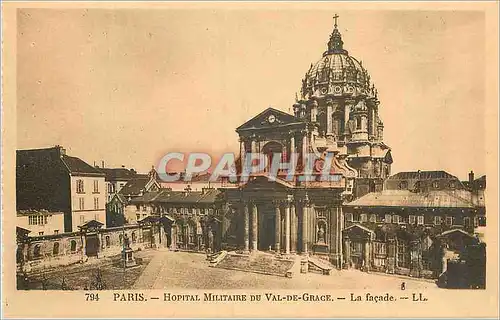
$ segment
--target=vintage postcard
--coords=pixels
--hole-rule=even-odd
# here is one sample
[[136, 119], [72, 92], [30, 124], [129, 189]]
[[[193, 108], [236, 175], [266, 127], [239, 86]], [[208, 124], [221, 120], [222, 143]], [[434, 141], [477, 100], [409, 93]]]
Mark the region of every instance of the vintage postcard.
[[498, 317], [498, 2], [431, 2], [145, 2], [3, 2], [2, 7], [2, 264], [3, 314], [4, 318], [87, 317], [91, 318], [216, 317]]

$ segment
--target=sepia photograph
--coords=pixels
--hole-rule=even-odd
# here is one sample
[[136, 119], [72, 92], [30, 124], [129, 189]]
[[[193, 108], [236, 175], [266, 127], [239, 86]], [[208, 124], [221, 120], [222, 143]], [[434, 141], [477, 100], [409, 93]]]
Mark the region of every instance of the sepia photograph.
[[492, 56], [490, 23], [498, 36], [498, 17], [487, 14], [486, 8], [498, 8], [497, 4], [454, 10], [453, 2], [445, 8], [394, 8], [366, 9], [336, 5], [278, 3], [237, 5], [205, 3], [129, 7], [90, 4], [12, 7], [8, 26], [15, 50], [8, 61], [12, 69], [10, 104], [2, 102], [2, 159], [2, 194], [3, 237], [12, 243], [2, 257], [13, 265], [2, 273], [14, 280], [10, 298], [27, 292], [53, 294], [62, 290], [82, 296], [81, 303], [111, 304], [120, 302], [169, 303], [222, 303], [302, 303], [345, 304], [351, 316], [357, 316], [355, 303], [412, 303], [411, 308], [422, 308], [420, 304], [458, 294], [456, 304], [488, 294], [491, 311], [498, 315], [498, 272], [497, 143], [497, 90], [497, 71], [498, 50]]

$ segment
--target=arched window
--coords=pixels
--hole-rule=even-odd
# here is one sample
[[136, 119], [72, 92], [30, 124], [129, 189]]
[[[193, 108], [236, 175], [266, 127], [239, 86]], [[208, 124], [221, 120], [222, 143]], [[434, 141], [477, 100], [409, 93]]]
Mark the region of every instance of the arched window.
[[40, 244], [36, 244], [38, 245], [35, 245], [33, 252], [34, 258], [40, 258], [41, 256], [41, 248]]
[[70, 244], [70, 248], [71, 252], [75, 252], [76, 250], [77, 244], [75, 240], [71, 240]]
[[348, 222], [352, 222], [353, 220], [353, 214], [351, 213], [346, 213], [345, 216], [345, 220]]
[[357, 117], [356, 120], [356, 129], [358, 130], [362, 129], [362, 121], [360, 117]]
[[55, 242], [53, 245], [53, 255], [58, 255], [59, 253], [59, 242]]
[[105, 239], [106, 247], [108, 247], [109, 249], [110, 245], [110, 236], [106, 236]]

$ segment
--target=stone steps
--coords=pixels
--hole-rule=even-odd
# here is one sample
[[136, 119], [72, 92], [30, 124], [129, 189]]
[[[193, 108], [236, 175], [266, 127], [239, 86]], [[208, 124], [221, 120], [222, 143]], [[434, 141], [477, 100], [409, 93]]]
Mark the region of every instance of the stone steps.
[[234, 253], [228, 253], [215, 267], [219, 268], [250, 272], [272, 275], [282, 276], [284, 277], [289, 276], [289, 271], [294, 266], [295, 260], [293, 259], [280, 259], [271, 254], [261, 253], [253, 253], [249, 255], [242, 255]]

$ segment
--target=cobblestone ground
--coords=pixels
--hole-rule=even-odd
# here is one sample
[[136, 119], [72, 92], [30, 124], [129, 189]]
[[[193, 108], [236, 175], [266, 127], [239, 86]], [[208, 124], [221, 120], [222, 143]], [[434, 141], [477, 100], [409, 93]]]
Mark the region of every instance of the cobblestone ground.
[[192, 253], [162, 251], [157, 253], [148, 266], [141, 275], [133, 288], [138, 289], [168, 289], [174, 288], [179, 289], [183, 288], [188, 289], [300, 289], [347, 289], [351, 290], [360, 289], [398, 290], [403, 282], [408, 290], [432, 289], [439, 289], [433, 282], [402, 277], [362, 272], [355, 270], [332, 271], [330, 276], [312, 273], [304, 274], [297, 274], [290, 278], [251, 273], [210, 267], [205, 255]]
[[[27, 281], [23, 281], [23, 285], [21, 287], [18, 278], [18, 288], [30, 290], [82, 290], [95, 289], [99, 285], [103, 286], [103, 289], [114, 290], [126, 289], [131, 288], [148, 265], [152, 258], [156, 256], [157, 251], [153, 250], [134, 252], [134, 256], [140, 264], [136, 267], [124, 270], [120, 262], [120, 255], [113, 257], [93, 260], [84, 264], [78, 264], [70, 266], [61, 267], [45, 272], [40, 271], [34, 274], [29, 274]], [[98, 269], [99, 271], [99, 280], [97, 280]]]

